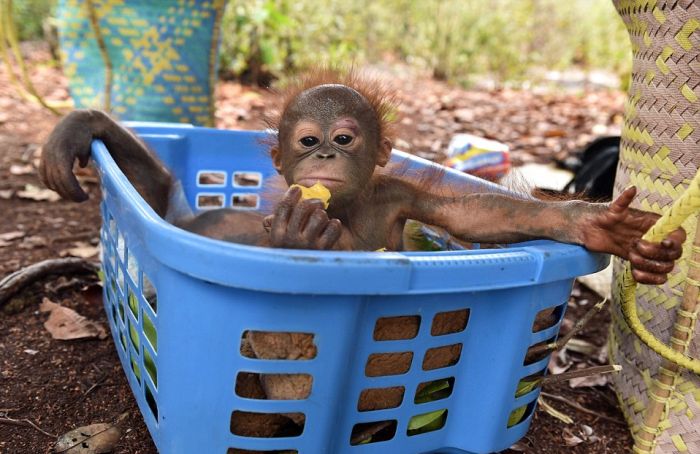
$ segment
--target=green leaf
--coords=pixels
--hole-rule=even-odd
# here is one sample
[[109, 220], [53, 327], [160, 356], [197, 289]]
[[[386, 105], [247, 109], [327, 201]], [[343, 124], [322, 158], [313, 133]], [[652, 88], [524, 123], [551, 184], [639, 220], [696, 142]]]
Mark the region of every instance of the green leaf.
[[519, 407], [511, 412], [511, 413], [508, 420], [507, 427], [511, 427], [519, 423], [522, 419], [524, 415], [527, 408], [527, 405], [522, 405], [524, 406]]
[[409, 422], [408, 429], [410, 431], [415, 431], [418, 433], [422, 433], [422, 431], [428, 431], [435, 427], [430, 425], [437, 421], [439, 422], [442, 416], [446, 413], [445, 409], [435, 411], [419, 415], [413, 416]]
[[445, 397], [441, 391], [446, 390], [450, 388], [450, 384], [449, 380], [445, 379], [446, 380], [438, 380], [431, 383], [422, 389], [420, 393], [418, 393], [415, 399], [415, 403], [421, 404], [422, 403], [431, 402]]
[[540, 384], [541, 380], [539, 379], [529, 381], [520, 381], [517, 387], [515, 395], [516, 398], [520, 397], [532, 391], [537, 388]]
[[275, 60], [276, 51], [273, 43], [269, 40], [261, 40], [260, 45], [260, 49], [261, 59], [264, 65], [272, 65]]
[[152, 347], [157, 353], [157, 332], [154, 324], [150, 318], [144, 312], [143, 323], [143, 329], [144, 333]]

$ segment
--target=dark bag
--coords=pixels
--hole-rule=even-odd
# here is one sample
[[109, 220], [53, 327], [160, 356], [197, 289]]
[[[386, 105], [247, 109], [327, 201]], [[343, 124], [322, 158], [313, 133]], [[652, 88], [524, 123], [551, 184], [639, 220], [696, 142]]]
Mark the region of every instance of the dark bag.
[[613, 189], [620, 148], [620, 136], [609, 136], [597, 139], [588, 144], [584, 149], [575, 156], [566, 160], [560, 165], [574, 172], [575, 176], [565, 187], [562, 192], [572, 194], [583, 194], [587, 197], [594, 200], [608, 201], [612, 199]]

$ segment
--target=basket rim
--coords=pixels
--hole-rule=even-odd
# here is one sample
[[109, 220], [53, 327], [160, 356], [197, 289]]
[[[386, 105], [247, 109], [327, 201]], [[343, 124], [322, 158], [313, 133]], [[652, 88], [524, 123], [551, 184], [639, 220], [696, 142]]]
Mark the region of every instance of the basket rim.
[[[113, 215], [119, 224], [119, 217], [127, 217], [134, 228], [125, 234], [139, 235], [149, 254], [162, 264], [189, 276], [217, 284], [251, 290], [281, 293], [372, 295], [443, 293], [505, 289], [565, 280], [598, 271], [606, 267], [609, 261], [609, 255], [588, 252], [580, 246], [544, 240], [515, 244], [503, 249], [426, 252], [369, 252], [278, 249], [232, 243], [209, 238], [183, 230], [161, 219], [142, 198], [118, 167], [101, 141], [95, 140], [92, 146], [93, 158], [101, 177], [103, 190], [121, 197], [109, 197], [117, 212]], [[257, 137], [266, 132], [230, 130], [140, 122], [128, 124], [142, 130], [149, 136], [186, 136], [190, 134], [249, 134]], [[437, 166], [431, 162], [394, 149], [393, 154], [396, 159], [408, 159], [420, 165]], [[452, 170], [450, 178], [476, 178]], [[165, 131], [159, 134], [148, 130], [154, 127]], [[499, 192], [504, 189], [492, 184]]]

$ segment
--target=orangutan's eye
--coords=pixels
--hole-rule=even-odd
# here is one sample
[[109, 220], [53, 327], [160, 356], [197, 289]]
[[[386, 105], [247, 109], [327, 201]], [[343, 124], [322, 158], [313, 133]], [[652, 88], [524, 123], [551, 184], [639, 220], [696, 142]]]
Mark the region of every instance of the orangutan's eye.
[[353, 138], [352, 136], [342, 134], [337, 136], [333, 139], [335, 143], [339, 144], [340, 145], [347, 145], [352, 142]]
[[300, 142], [304, 147], [312, 147], [318, 144], [319, 143], [319, 139], [313, 136], [306, 136], [301, 139]]

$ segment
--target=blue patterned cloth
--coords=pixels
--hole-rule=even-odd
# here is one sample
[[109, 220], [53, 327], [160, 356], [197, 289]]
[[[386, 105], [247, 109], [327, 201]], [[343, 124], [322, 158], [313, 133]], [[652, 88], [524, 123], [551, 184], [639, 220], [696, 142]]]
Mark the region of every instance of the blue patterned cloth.
[[[132, 120], [178, 122], [212, 126], [214, 113], [213, 94], [216, 72], [219, 26], [226, 0], [92, 0], [98, 21], [98, 29], [104, 40], [113, 71], [111, 90], [111, 110], [120, 120]], [[69, 89], [77, 107], [103, 108], [106, 76], [104, 60], [97, 42], [85, 0], [59, 0], [58, 11], [60, 44], [65, 75], [69, 78]]]

